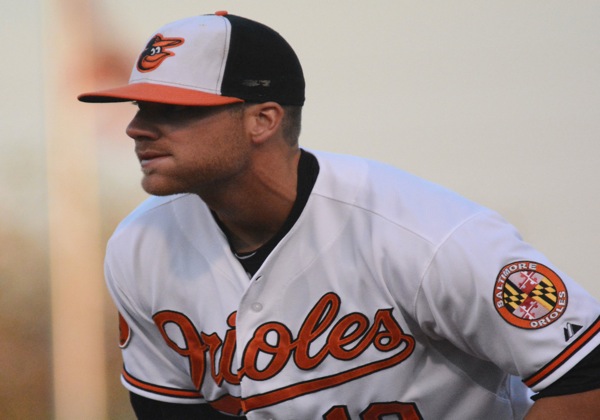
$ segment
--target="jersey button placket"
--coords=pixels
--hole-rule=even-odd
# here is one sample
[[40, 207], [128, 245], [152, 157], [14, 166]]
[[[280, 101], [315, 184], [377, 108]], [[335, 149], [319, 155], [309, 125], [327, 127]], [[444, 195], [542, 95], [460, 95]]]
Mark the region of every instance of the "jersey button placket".
[[[250, 308], [253, 312], [258, 313], [262, 311], [263, 309], [263, 305], [259, 302], [253, 302], [250, 306]], [[258, 274], [260, 275], [256, 275], [253, 281], [253, 283], [257, 286], [260, 284], [263, 279], [263, 275]], [[255, 288], [255, 292], [263, 288], [261, 286], [261, 288], [257, 290]]]

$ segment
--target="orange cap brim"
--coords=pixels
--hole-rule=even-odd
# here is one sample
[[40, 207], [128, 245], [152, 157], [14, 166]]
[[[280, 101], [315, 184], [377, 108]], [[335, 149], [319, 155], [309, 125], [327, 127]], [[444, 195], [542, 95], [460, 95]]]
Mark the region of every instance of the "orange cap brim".
[[244, 102], [244, 100], [237, 98], [218, 95], [200, 91], [150, 83], [134, 83], [128, 85], [116, 88], [94, 92], [84, 93], [77, 97], [81, 102], [95, 103], [125, 102], [129, 101], [152, 102], [176, 105], [193, 106], [217, 106], [240, 102]]

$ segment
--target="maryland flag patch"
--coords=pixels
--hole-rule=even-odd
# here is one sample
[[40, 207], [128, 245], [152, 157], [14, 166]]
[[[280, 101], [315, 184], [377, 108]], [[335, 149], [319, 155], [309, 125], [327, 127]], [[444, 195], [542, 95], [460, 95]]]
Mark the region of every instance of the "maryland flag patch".
[[561, 317], [567, 306], [568, 298], [566, 289], [561, 279], [554, 271], [539, 263], [528, 261], [521, 261], [509, 264], [502, 268], [496, 280], [494, 291], [494, 302], [496, 309], [505, 321], [517, 327], [527, 329], [538, 329], [549, 325]]

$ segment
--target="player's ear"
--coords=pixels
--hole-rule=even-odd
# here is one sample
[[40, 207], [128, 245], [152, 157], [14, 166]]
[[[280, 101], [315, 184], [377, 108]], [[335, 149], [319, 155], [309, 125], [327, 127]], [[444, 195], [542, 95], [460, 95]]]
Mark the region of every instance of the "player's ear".
[[247, 110], [246, 119], [247, 123], [247, 127], [252, 139], [256, 143], [261, 143], [274, 136], [280, 129], [283, 117], [285, 112], [281, 106], [275, 102], [266, 102], [259, 104], [251, 105]]

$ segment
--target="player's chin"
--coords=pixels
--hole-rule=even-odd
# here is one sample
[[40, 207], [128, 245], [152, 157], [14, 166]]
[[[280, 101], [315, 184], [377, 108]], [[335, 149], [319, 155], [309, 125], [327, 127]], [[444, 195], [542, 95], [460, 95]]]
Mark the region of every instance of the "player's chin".
[[155, 174], [151, 175], [146, 175], [142, 178], [141, 185], [144, 191], [150, 195], [159, 196], [165, 196], [187, 192], [185, 188], [167, 177], [160, 176]]

